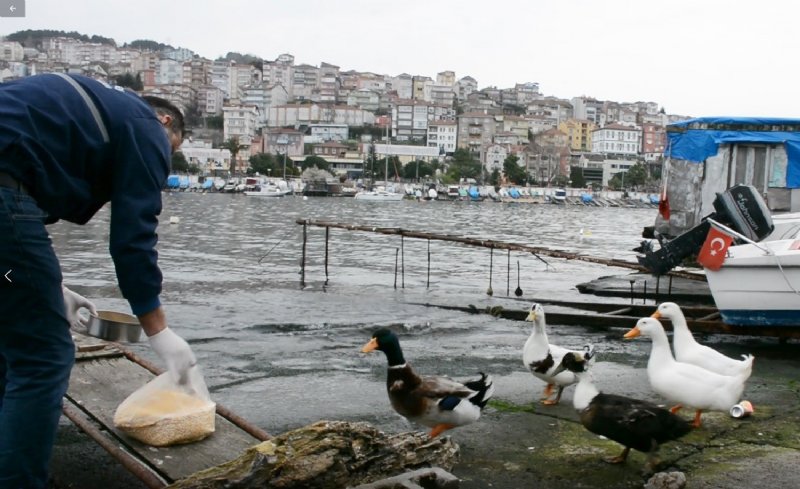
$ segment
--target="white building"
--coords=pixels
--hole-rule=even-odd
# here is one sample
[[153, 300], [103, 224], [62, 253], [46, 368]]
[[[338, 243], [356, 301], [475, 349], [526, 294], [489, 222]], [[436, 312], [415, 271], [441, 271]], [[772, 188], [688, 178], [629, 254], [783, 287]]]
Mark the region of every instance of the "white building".
[[197, 93], [197, 99], [198, 109], [203, 115], [210, 116], [218, 116], [223, 114], [224, 94], [222, 90], [213, 85], [205, 85], [198, 88]]
[[193, 140], [185, 139], [181, 145], [180, 150], [183, 154], [189, 165], [195, 165], [200, 168], [202, 174], [209, 174], [218, 171], [227, 171], [230, 167], [230, 161], [231, 155], [229, 149], [213, 148], [211, 142], [200, 140]]
[[223, 137], [226, 141], [232, 138], [238, 138], [240, 144], [249, 145], [256, 134], [258, 117], [258, 108], [254, 106], [225, 106], [223, 109], [224, 122]]
[[440, 155], [452, 155], [455, 151], [457, 147], [458, 124], [454, 121], [432, 121], [428, 123], [427, 146], [438, 148]]
[[340, 142], [348, 139], [349, 129], [347, 125], [341, 124], [312, 124], [309, 126], [310, 132], [310, 136], [305, 137], [305, 143], [320, 143], [328, 141], [333, 141]]
[[601, 128], [597, 129], [592, 132], [592, 152], [606, 154], [614, 154], [634, 156], [639, 154], [641, 150], [641, 132], [638, 128], [626, 126], [621, 124], [611, 124]]
[[370, 89], [360, 89], [350, 92], [347, 98], [347, 105], [358, 107], [371, 112], [375, 112], [379, 109], [381, 100], [380, 93]]
[[497, 169], [502, 175], [504, 168], [504, 162], [508, 155], [508, 150], [506, 145], [498, 144], [494, 144], [487, 147], [484, 152], [485, 158], [484, 165], [484, 169], [488, 174], [492, 174]]
[[286, 104], [288, 105], [274, 106], [270, 107], [267, 122], [269, 127], [295, 126], [322, 123], [345, 124], [349, 126], [361, 126], [374, 123], [375, 119], [374, 113], [350, 106], [333, 106], [313, 104]]
[[167, 84], [180, 84], [184, 83], [183, 78], [183, 63], [172, 59], [164, 58], [158, 62], [156, 73], [156, 84], [160, 85]]
[[16, 42], [0, 42], [0, 60], [5, 61], [22, 61], [24, 57], [24, 51], [23, 47], [20, 43]]

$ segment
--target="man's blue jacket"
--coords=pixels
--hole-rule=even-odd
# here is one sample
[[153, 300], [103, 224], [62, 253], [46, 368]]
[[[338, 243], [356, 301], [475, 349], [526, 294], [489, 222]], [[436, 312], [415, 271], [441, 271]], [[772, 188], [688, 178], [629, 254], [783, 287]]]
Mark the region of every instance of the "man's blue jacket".
[[135, 314], [143, 314], [159, 306], [162, 276], [157, 264], [157, 218], [161, 210], [161, 190], [169, 173], [171, 150], [167, 134], [151, 107], [135, 93], [82, 76], [71, 76], [84, 90], [91, 102], [66, 80], [53, 73], [28, 77], [0, 84], [0, 172], [8, 173], [26, 186], [30, 194], [49, 216], [48, 223], [61, 219], [84, 225], [106, 202], [111, 202], [110, 252], [113, 259], [120, 288]]

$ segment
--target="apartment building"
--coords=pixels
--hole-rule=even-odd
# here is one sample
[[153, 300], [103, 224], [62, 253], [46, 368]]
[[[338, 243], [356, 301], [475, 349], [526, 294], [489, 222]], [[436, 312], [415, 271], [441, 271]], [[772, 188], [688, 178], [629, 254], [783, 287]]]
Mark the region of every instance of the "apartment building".
[[637, 128], [616, 123], [597, 129], [592, 132], [592, 152], [606, 154], [610, 154], [634, 156], [639, 154], [641, 150], [641, 131]]
[[592, 121], [583, 119], [576, 119], [572, 118], [564, 121], [558, 125], [558, 129], [566, 134], [568, 138], [568, 144], [571, 150], [577, 152], [587, 152], [592, 151], [592, 134], [596, 127]]
[[451, 156], [455, 151], [457, 147], [458, 125], [457, 121], [450, 121], [436, 120], [428, 122], [427, 141], [427, 146], [431, 147], [435, 147], [439, 149], [439, 154], [443, 156], [446, 155]]

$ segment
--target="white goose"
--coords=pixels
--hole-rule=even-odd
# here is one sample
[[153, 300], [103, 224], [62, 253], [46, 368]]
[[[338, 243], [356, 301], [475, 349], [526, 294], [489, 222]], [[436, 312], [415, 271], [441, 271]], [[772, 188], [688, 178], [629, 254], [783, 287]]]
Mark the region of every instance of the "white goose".
[[[567, 370], [556, 372], [566, 352], [583, 353], [575, 350], [571, 350], [549, 343], [546, 331], [545, 313], [541, 304], [535, 303], [531, 307], [529, 314], [526, 320], [534, 322], [533, 329], [523, 348], [523, 363], [533, 375], [547, 383], [541, 401], [544, 405], [554, 405], [558, 403], [565, 387], [576, 383], [578, 379], [574, 372]], [[551, 400], [552, 391], [555, 386], [558, 386], [556, 398]], [[585, 347], [585, 351], [593, 351], [590, 345]]]
[[752, 371], [754, 357], [750, 355], [743, 355], [744, 360], [737, 360], [729, 357], [707, 346], [697, 343], [688, 327], [685, 317], [678, 305], [671, 302], [665, 302], [660, 305], [651, 317], [658, 319], [662, 317], [669, 319], [673, 327], [673, 346], [675, 358], [678, 362], [690, 363], [723, 375], [736, 376], [745, 373], [748, 379]]
[[647, 368], [648, 377], [652, 388], [655, 392], [669, 401], [679, 403], [669, 410], [675, 413], [685, 404], [696, 409], [693, 425], [696, 428], [701, 426], [701, 415], [703, 410], [727, 411], [740, 400], [747, 376], [744, 372], [737, 376], [722, 375], [688, 363], [677, 362], [673, 357], [667, 336], [661, 323], [656, 319], [649, 317], [639, 319], [635, 327], [624, 335], [627, 340], [643, 335], [653, 340]]

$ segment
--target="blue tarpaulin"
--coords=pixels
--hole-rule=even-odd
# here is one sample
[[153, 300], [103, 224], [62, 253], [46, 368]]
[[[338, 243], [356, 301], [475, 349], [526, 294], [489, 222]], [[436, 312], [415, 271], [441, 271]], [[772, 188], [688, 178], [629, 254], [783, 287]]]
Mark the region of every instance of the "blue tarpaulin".
[[667, 125], [668, 144], [665, 155], [671, 158], [697, 162], [703, 162], [708, 158], [717, 154], [721, 144], [751, 143], [784, 144], [788, 160], [786, 182], [787, 188], [800, 188], [800, 119], [728, 117], [706, 117], [686, 120]]

